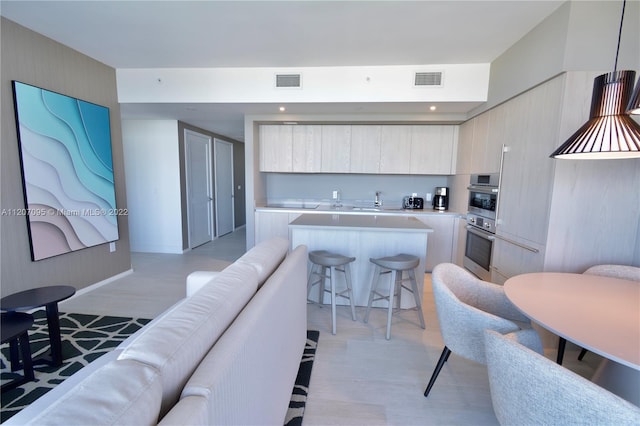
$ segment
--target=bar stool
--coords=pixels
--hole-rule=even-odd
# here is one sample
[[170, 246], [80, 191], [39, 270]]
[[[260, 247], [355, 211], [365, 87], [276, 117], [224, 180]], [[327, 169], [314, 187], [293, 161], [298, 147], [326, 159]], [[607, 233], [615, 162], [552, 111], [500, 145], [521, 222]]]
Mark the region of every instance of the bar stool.
[[[364, 321], [367, 324], [369, 315], [373, 302], [380, 300], [388, 300], [388, 309], [386, 335], [386, 339], [390, 340], [391, 322], [393, 311], [394, 297], [396, 297], [397, 310], [401, 308], [401, 294], [403, 288], [411, 292], [414, 298], [421, 328], [425, 329], [425, 325], [421, 303], [422, 296], [419, 292], [415, 275], [415, 268], [419, 265], [420, 260], [417, 256], [406, 254], [398, 254], [398, 255], [379, 258], [370, 258], [370, 260], [375, 266], [371, 289], [365, 316]], [[381, 275], [391, 274], [388, 294], [383, 294], [377, 291]], [[410, 281], [410, 288], [402, 283], [406, 281]], [[405, 271], [408, 276], [403, 278]]]
[[[352, 319], [356, 320], [355, 306], [353, 297], [351, 281], [350, 263], [355, 261], [355, 257], [349, 257], [339, 254], [323, 250], [309, 252], [308, 257], [312, 264], [308, 280], [308, 296], [314, 284], [320, 284], [319, 289], [319, 304], [322, 304], [324, 293], [328, 291], [331, 295], [332, 321], [332, 334], [336, 335], [336, 300], [338, 296], [350, 300]], [[336, 284], [335, 280], [336, 272], [341, 272], [345, 274], [346, 289], [339, 292], [336, 291]], [[328, 278], [330, 282], [330, 289], [325, 289], [325, 282]], [[313, 301], [308, 299], [309, 302], [316, 303]]]

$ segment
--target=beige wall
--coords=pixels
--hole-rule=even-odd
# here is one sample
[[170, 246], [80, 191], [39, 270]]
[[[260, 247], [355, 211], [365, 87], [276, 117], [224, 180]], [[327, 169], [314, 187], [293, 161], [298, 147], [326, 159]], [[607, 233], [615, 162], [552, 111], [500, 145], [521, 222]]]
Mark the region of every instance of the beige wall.
[[[0, 86], [1, 106], [0, 197], [2, 209], [24, 208], [24, 202], [11, 81], [17, 80], [53, 91], [109, 107], [111, 120], [112, 146], [117, 208], [127, 208], [124, 175], [120, 113], [117, 99], [115, 70], [90, 58], [1, 17], [1, 71]], [[128, 222], [127, 216], [120, 216], [118, 222], [120, 239], [116, 243], [116, 252], [110, 253], [108, 243], [36, 262], [31, 259], [26, 217], [5, 215], [0, 217], [0, 290], [2, 296], [25, 289], [49, 285], [71, 285], [80, 289], [131, 269]]]

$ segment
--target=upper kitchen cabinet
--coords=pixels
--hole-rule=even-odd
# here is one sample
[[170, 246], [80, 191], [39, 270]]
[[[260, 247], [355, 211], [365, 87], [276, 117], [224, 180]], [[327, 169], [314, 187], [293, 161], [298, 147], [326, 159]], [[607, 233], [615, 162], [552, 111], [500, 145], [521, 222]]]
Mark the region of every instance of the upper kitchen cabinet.
[[476, 119], [472, 119], [465, 122], [459, 126], [458, 147], [457, 153], [456, 168], [455, 167], [456, 174], [463, 175], [471, 174], [471, 165], [474, 130], [474, 126], [477, 120]]
[[455, 173], [455, 168], [458, 134], [458, 126], [450, 125], [417, 125], [411, 127], [410, 174], [450, 175]]
[[351, 125], [350, 168], [350, 173], [360, 173], [375, 174], [379, 173], [380, 169], [382, 130], [382, 125]]
[[322, 171], [322, 125], [294, 125], [292, 137], [292, 171], [295, 173], [314, 173]]
[[321, 166], [322, 172], [329, 173], [350, 173], [351, 145], [351, 132], [352, 126], [348, 125], [322, 125], [321, 159]]
[[[505, 139], [503, 124], [499, 120], [505, 116], [506, 109], [499, 106], [491, 110], [475, 117], [462, 124], [459, 129], [457, 161], [455, 170], [457, 174], [475, 174], [496, 173], [500, 171], [500, 163], [502, 151], [502, 144]], [[490, 131], [491, 124], [493, 124], [492, 130]]]
[[380, 174], [409, 174], [410, 161], [411, 157], [411, 143], [413, 126], [407, 125], [383, 125], [382, 130], [380, 156]]
[[259, 133], [259, 149], [260, 171], [267, 172], [293, 172], [292, 164], [293, 146], [293, 125], [261, 125]]

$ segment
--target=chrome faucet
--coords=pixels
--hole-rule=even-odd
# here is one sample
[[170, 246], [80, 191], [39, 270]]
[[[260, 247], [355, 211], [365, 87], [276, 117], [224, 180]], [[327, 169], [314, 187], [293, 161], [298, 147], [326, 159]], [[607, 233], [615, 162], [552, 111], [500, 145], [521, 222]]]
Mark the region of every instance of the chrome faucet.
[[375, 194], [374, 206], [377, 208], [382, 207], [382, 201], [380, 198], [381, 191], [376, 191]]

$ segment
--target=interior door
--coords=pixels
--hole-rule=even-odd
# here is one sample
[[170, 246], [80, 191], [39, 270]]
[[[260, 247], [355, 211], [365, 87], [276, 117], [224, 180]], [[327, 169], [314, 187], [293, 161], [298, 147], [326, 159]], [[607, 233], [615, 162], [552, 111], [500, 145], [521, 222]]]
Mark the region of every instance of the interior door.
[[234, 199], [233, 162], [233, 148], [232, 144], [221, 140], [215, 139], [215, 156], [215, 191], [217, 195], [215, 199], [216, 227], [216, 236], [218, 237], [234, 231]]
[[213, 202], [211, 158], [211, 138], [185, 129], [185, 146], [188, 226], [189, 247], [193, 248], [213, 240]]

